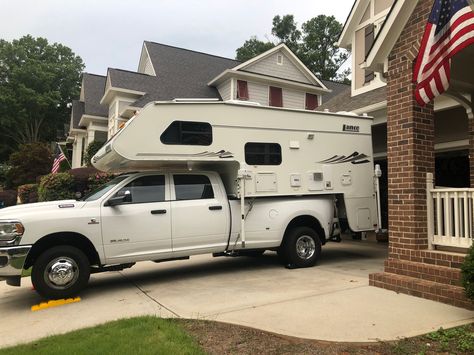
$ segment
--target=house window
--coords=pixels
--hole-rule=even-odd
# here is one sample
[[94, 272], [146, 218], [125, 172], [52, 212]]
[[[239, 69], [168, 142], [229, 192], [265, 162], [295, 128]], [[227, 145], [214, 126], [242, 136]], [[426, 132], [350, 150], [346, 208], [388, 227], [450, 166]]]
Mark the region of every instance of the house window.
[[[365, 27], [365, 59], [366, 59], [372, 46], [374, 42], [375, 36], [375, 28], [374, 24], [370, 24], [369, 26]], [[374, 71], [370, 70], [365, 70], [365, 76], [364, 83], [368, 83], [374, 79], [375, 78], [374, 73]]]
[[212, 127], [208, 122], [175, 121], [161, 134], [160, 140], [163, 144], [172, 145], [199, 145], [208, 146], [212, 144]]
[[173, 175], [174, 184], [175, 188], [176, 200], [185, 200], [206, 199], [210, 199], [214, 198], [214, 194], [213, 190], [212, 185], [208, 177], [204, 175]]
[[281, 148], [280, 144], [274, 143], [245, 143], [245, 160], [247, 164], [252, 165], [280, 165], [282, 161]]
[[279, 54], [277, 56], [277, 64], [279, 65], [283, 65], [283, 55]]
[[305, 106], [306, 110], [314, 110], [319, 106], [318, 95], [307, 93], [306, 94], [306, 101]]
[[237, 99], [242, 100], [247, 100], [249, 99], [248, 86], [247, 81], [239, 80], [237, 80]]
[[283, 105], [282, 90], [282, 88], [274, 87], [270, 86], [269, 89], [269, 106], [280, 107], [284, 106]]

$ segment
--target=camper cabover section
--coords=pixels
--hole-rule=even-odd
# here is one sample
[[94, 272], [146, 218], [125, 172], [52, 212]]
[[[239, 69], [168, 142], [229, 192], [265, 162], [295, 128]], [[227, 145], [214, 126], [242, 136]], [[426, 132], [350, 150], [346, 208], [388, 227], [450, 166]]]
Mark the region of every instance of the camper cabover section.
[[116, 172], [171, 169], [202, 170], [219, 171], [229, 196], [239, 197], [242, 190], [246, 198], [280, 196], [333, 195], [343, 199], [350, 227], [355, 231], [375, 229], [377, 223], [373, 173], [373, 159], [371, 139], [371, 118], [348, 114], [337, 114], [255, 106], [220, 102], [157, 102], [149, 104], [126, 124], [93, 158], [93, 165], [101, 171]]

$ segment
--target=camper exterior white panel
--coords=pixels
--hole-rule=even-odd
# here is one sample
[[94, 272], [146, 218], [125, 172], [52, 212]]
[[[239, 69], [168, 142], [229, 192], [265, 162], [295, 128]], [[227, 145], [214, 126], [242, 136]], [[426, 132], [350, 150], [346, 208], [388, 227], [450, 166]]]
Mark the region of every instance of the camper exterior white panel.
[[248, 82], [249, 100], [250, 101], [260, 103], [261, 105], [268, 106], [269, 104], [269, 89], [268, 85], [265, 85], [257, 83], [252, 82]]
[[[290, 80], [297, 81], [309, 84], [313, 84], [302, 72], [302, 71], [295, 66], [286, 55], [279, 51], [245, 68], [246, 71], [257, 73]], [[280, 56], [283, 61], [279, 62], [279, 56]]]

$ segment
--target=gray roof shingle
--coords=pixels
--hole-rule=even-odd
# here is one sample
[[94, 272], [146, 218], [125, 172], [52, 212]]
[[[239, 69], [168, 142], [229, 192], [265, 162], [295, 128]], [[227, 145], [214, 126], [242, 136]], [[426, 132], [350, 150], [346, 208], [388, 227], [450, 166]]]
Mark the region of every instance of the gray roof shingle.
[[350, 85], [329, 80], [321, 80], [321, 82], [329, 89], [333, 91], [331, 93], [327, 93], [323, 95], [323, 103], [328, 101], [335, 97], [348, 88], [350, 88]]
[[72, 102], [71, 115], [71, 121], [70, 128], [72, 129], [76, 129], [81, 128], [83, 127], [79, 127], [79, 122], [81, 118], [84, 113], [84, 102], [82, 102], [78, 100], [73, 100]]
[[108, 117], [108, 106], [99, 104], [101, 100], [104, 94], [106, 79], [106, 77], [104, 76], [94, 74], [84, 73], [83, 76], [84, 102], [84, 114], [104, 117]]
[[326, 109], [331, 112], [346, 111], [351, 111], [371, 105], [382, 102], [386, 100], [386, 86], [368, 92], [351, 97], [351, 89], [349, 85], [348, 87], [341, 92], [339, 94], [328, 101], [325, 102], [317, 109], [321, 111]]

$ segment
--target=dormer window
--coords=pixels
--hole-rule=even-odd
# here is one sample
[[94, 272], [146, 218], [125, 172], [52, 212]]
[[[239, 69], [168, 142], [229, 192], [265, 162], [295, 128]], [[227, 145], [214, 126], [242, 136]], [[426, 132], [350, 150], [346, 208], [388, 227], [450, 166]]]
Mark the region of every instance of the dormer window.
[[242, 100], [249, 100], [248, 86], [247, 81], [239, 80], [237, 80], [237, 99]]
[[279, 65], [283, 65], [283, 55], [279, 54], [277, 56], [277, 64]]

